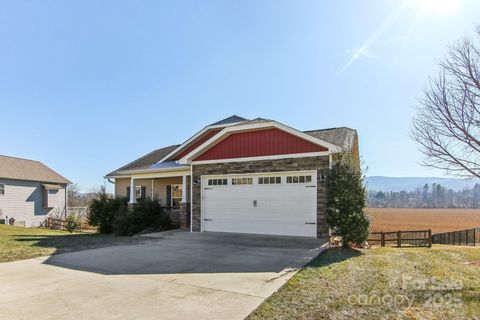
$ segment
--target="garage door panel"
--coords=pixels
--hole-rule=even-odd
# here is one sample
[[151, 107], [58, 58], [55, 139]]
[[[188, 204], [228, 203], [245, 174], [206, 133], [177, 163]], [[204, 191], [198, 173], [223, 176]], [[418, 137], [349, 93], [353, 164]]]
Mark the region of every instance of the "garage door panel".
[[203, 230], [208, 231], [268, 234], [316, 237], [316, 231], [317, 192], [316, 183], [316, 172], [298, 173], [312, 176], [312, 182], [306, 183], [286, 183], [286, 177], [293, 173], [274, 173], [275, 177], [282, 177], [281, 184], [258, 184], [258, 176], [246, 175], [239, 175], [234, 177], [247, 177], [252, 178], [253, 183], [244, 185], [232, 185], [230, 176], [215, 176], [215, 178], [227, 179], [229, 184], [214, 186], [206, 184], [210, 177], [202, 177], [202, 213], [204, 220]]

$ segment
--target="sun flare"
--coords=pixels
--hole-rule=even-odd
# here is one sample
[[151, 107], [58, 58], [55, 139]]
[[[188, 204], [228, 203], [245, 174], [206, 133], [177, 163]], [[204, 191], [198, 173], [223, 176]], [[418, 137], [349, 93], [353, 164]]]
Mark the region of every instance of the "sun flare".
[[461, 0], [412, 0], [411, 3], [414, 8], [422, 13], [428, 14], [445, 15], [450, 14], [455, 11], [459, 7]]

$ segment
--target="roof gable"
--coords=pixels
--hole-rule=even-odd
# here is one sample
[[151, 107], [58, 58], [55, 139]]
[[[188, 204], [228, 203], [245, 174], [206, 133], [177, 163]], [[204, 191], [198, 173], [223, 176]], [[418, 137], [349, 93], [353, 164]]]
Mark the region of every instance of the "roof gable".
[[239, 158], [301, 153], [322, 152], [328, 151], [328, 149], [303, 139], [277, 128], [269, 128], [257, 130], [234, 133], [229, 135], [225, 138], [193, 159], [193, 161], [200, 161]]
[[177, 160], [183, 157], [202, 144], [223, 129], [224, 128], [217, 128], [219, 129], [214, 129], [207, 131], [202, 135], [198, 138], [189, 144], [187, 144], [185, 148], [181, 151], [179, 153], [175, 154], [171, 157], [168, 158], [168, 160]]
[[276, 128], [289, 133], [302, 139], [325, 148], [330, 152], [340, 152], [341, 148], [335, 145], [302, 132], [275, 121], [271, 121], [266, 119], [259, 119], [261, 118], [250, 121], [226, 127], [214, 136], [182, 158], [177, 161], [182, 164], [187, 164], [198, 157], [211, 147], [235, 132], [253, 131], [256, 130], [272, 128]]

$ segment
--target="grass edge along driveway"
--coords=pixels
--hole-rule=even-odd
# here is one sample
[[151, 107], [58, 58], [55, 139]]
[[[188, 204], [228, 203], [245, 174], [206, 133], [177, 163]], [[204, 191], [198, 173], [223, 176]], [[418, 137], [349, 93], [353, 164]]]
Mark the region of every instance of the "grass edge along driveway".
[[12, 261], [32, 258], [59, 253], [90, 249], [94, 248], [139, 242], [139, 239], [128, 237], [118, 237], [111, 235], [105, 235], [97, 233], [71, 233], [63, 231], [45, 229], [17, 227], [0, 225], [0, 263]]
[[269, 298], [248, 317], [249, 320], [264, 319], [480, 319], [480, 248], [435, 245], [431, 248], [376, 248], [361, 250], [331, 249], [320, 255], [299, 272], [277, 292]]

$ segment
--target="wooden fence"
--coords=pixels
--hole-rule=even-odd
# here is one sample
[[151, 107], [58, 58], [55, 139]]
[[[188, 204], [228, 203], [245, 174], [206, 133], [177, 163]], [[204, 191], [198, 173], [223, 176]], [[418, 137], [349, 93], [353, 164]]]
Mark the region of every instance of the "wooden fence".
[[388, 246], [404, 247], [408, 246], [427, 247], [432, 247], [432, 240], [431, 229], [428, 230], [403, 231], [387, 232], [374, 232], [370, 233], [369, 239], [367, 240], [369, 244], [374, 245], [379, 245], [383, 247]]
[[[44, 227], [48, 229], [61, 230], [67, 230], [66, 226], [67, 222], [67, 221], [64, 220], [49, 217], [45, 220]], [[89, 225], [85, 223], [80, 223], [76, 229], [75, 230], [75, 231], [86, 232], [93, 232], [97, 231], [97, 228]]]
[[480, 246], [480, 228], [475, 228], [471, 229], [449, 232], [441, 233], [433, 235], [432, 238], [433, 243], [438, 244], [455, 245], [476, 246]]

